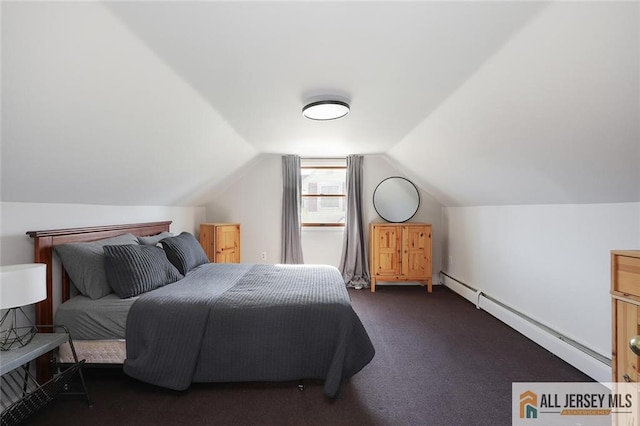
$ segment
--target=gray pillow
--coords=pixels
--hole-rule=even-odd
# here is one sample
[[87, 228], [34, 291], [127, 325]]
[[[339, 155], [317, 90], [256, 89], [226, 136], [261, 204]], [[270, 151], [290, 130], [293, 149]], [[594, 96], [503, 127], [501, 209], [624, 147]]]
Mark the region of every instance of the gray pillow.
[[172, 233], [168, 232], [164, 232], [151, 236], [143, 236], [137, 237], [140, 244], [145, 245], [150, 245], [154, 246], [158, 244], [161, 240], [165, 238], [172, 237], [173, 235]]
[[141, 294], [184, 278], [168, 260], [163, 249], [150, 245], [116, 245], [114, 246], [104, 246], [105, 264], [106, 275], [110, 286], [120, 298], [127, 298]]
[[108, 283], [104, 267], [104, 254], [103, 247], [106, 245], [138, 245], [137, 238], [132, 234], [125, 234], [116, 237], [89, 242], [63, 244], [55, 247], [55, 250], [59, 256], [69, 277], [80, 293], [92, 299], [97, 299], [103, 297], [112, 292], [112, 290]]
[[166, 238], [160, 241], [168, 259], [178, 270], [181, 274], [185, 275], [191, 270], [196, 267], [209, 262], [208, 258], [197, 239], [191, 234], [183, 231], [180, 235], [173, 237]]

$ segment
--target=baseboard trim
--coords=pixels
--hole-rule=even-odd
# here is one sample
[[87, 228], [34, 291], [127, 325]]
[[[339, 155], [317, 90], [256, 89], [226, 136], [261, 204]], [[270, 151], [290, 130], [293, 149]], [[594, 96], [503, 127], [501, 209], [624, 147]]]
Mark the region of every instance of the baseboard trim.
[[484, 310], [523, 335], [546, 349], [595, 380], [602, 383], [611, 382], [611, 361], [599, 354], [595, 353], [577, 342], [573, 341], [558, 333], [531, 320], [525, 316], [485, 295], [480, 291], [442, 272], [440, 280], [442, 284], [466, 299], [475, 304], [478, 309]]

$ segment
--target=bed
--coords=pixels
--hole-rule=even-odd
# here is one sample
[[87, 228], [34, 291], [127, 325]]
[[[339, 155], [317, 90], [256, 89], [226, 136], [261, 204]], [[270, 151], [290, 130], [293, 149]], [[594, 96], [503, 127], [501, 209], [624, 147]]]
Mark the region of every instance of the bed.
[[[331, 398], [338, 397], [343, 384], [370, 362], [375, 352], [364, 327], [352, 307], [340, 273], [334, 267], [314, 265], [214, 264], [202, 259], [198, 243], [190, 234], [167, 237], [171, 221], [139, 224], [27, 232], [34, 240], [34, 261], [47, 264], [48, 299], [36, 305], [37, 324], [50, 324], [54, 322], [69, 326], [80, 358], [87, 358], [87, 363], [102, 365], [122, 365], [126, 374], [145, 382], [175, 390], [184, 390], [194, 383], [265, 381], [284, 381], [319, 379], [324, 381], [324, 393]], [[103, 267], [111, 288], [92, 295], [93, 283], [101, 280], [91, 275], [91, 288], [84, 288], [76, 269], [87, 266], [75, 261], [76, 252], [64, 253], [69, 246], [83, 246], [85, 242], [100, 252], [104, 249]], [[59, 255], [62, 259], [60, 297], [53, 293], [53, 275]], [[50, 376], [49, 358], [43, 357], [37, 361], [38, 378]], [[161, 276], [162, 285], [148, 283]], [[72, 295], [75, 287], [80, 288], [80, 294]], [[124, 241], [138, 238], [138, 244]], [[64, 361], [64, 347], [58, 356]]]

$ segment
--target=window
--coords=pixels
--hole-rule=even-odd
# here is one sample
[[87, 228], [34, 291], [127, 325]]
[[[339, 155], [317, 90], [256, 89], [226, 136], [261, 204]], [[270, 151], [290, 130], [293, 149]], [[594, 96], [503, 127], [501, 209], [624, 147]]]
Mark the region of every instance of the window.
[[302, 191], [302, 226], [344, 226], [346, 215], [346, 159], [301, 159]]

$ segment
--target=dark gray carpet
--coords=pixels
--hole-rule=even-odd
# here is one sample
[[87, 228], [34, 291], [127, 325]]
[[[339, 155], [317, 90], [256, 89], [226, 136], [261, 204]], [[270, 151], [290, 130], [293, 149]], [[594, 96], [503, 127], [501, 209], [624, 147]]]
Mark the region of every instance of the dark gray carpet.
[[36, 425], [258, 425], [511, 425], [511, 383], [515, 381], [592, 381], [588, 377], [449, 290], [438, 286], [428, 295], [422, 287], [402, 286], [381, 286], [377, 292], [350, 290], [354, 306], [368, 331], [376, 349], [375, 359], [346, 385], [340, 398], [333, 402], [323, 395], [321, 382], [306, 382], [306, 390], [300, 393], [296, 383], [195, 384], [187, 392], [175, 392], [144, 384], [129, 378], [119, 370], [87, 370], [86, 375], [94, 406], [90, 409], [79, 399], [58, 399], [31, 418], [29, 423]]

